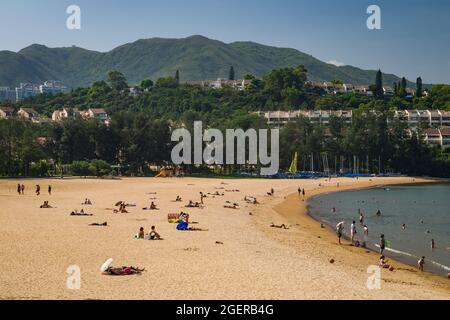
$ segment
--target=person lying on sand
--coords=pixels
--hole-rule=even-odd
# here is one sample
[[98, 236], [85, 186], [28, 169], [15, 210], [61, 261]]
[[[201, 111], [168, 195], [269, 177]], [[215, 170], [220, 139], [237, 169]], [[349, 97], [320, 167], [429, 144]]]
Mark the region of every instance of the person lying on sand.
[[104, 227], [108, 226], [107, 222], [103, 222], [105, 223], [92, 223], [88, 225], [90, 226], [99, 226]]
[[129, 275], [133, 275], [140, 274], [145, 271], [145, 267], [144, 269], [141, 269], [130, 266], [131, 267], [124, 267], [118, 268], [110, 267], [102, 274], [107, 275], [124, 276]]
[[230, 204], [224, 205], [224, 208], [233, 209], [239, 209], [239, 204], [235, 203], [231, 203], [228, 201], [226, 202]]
[[69, 215], [74, 216], [93, 216], [93, 214], [89, 214], [85, 213], [83, 209], [82, 209], [79, 214], [77, 210], [76, 210], [70, 213], [72, 214]]
[[49, 208], [53, 208], [50, 204], [49, 206], [49, 201], [44, 201], [44, 203], [39, 207], [42, 208], [46, 209]]
[[256, 198], [257, 197], [249, 196], [245, 196], [244, 199], [247, 203], [256, 205], [259, 204], [259, 203]]
[[189, 204], [184, 207], [191, 208], [200, 208], [202, 207], [201, 203], [190, 201], [192, 200], [189, 200]]
[[272, 222], [270, 226], [270, 227], [282, 229], [288, 230], [290, 228], [286, 227], [286, 225], [284, 224], [280, 225], [276, 225]]
[[193, 227], [189, 227], [189, 223], [183, 221], [178, 224], [176, 228], [177, 228], [178, 231], [210, 231], [206, 229], [197, 228]]

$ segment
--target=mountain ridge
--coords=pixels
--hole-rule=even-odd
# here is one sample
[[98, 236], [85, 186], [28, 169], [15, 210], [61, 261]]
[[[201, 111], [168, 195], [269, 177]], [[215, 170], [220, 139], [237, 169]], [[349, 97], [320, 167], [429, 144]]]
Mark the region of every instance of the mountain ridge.
[[[155, 38], [141, 39], [121, 45], [109, 51], [101, 52], [75, 46], [51, 48], [40, 44], [33, 44], [24, 48], [17, 52], [7, 51], [0, 51], [0, 86], [16, 86], [21, 82], [42, 82], [46, 80], [60, 80], [72, 88], [91, 85], [95, 81], [104, 80], [108, 71], [115, 70], [123, 72], [130, 83], [137, 83], [146, 78], [156, 79], [160, 77], [173, 75], [176, 70], [180, 70], [181, 81], [227, 78], [230, 66], [234, 67], [238, 79], [249, 73], [260, 77], [277, 68], [292, 67], [303, 64], [308, 71], [308, 79], [315, 81], [327, 81], [338, 80], [356, 85], [369, 85], [375, 81], [376, 70], [364, 70], [350, 65], [340, 66], [329, 64], [296, 49], [270, 46], [250, 41], [238, 41], [226, 43], [199, 35], [184, 38]], [[402, 78], [392, 74], [384, 74], [384, 84], [390, 86]], [[415, 85], [409, 81], [408, 86]]]

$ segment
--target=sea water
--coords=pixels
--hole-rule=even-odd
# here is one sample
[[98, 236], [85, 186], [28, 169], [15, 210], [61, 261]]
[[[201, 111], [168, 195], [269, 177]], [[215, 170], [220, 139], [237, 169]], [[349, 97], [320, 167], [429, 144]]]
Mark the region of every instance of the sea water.
[[[363, 229], [359, 222], [358, 208], [362, 211], [365, 217], [364, 222], [369, 228], [368, 246], [376, 250], [382, 233], [387, 241], [386, 255], [415, 265], [421, 256], [426, 256], [426, 270], [446, 276], [450, 271], [450, 184], [421, 184], [423, 185], [391, 186], [361, 190], [332, 193], [313, 198], [309, 203], [309, 213], [316, 219], [326, 223], [334, 228], [338, 222], [345, 221], [345, 234], [349, 235], [351, 222], [356, 220], [357, 230], [356, 240], [363, 241]], [[435, 249], [430, 248], [432, 238], [435, 242]], [[377, 210], [381, 210], [381, 216], [376, 215]]]

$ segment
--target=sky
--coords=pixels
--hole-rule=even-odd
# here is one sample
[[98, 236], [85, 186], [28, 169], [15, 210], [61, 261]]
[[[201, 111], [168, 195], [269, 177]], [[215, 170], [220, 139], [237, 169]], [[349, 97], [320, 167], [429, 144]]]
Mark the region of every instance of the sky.
[[[2, 0], [0, 6], [0, 50], [18, 51], [36, 42], [51, 47], [76, 46], [99, 51], [108, 51], [120, 45], [141, 39], [154, 37], [179, 38], [195, 35], [201, 35], [228, 43], [235, 41], [252, 41], [268, 45], [294, 48], [312, 55], [321, 60], [339, 65], [346, 64], [366, 69], [380, 69], [384, 72], [404, 76], [413, 81], [419, 76], [427, 83], [450, 83], [450, 1], [446, 0], [334, 0], [161, 0], [13, 0]], [[81, 10], [81, 30], [69, 30], [66, 26], [66, 21], [69, 16], [66, 12], [68, 5], [78, 5]], [[369, 16], [366, 11], [369, 5], [378, 5], [381, 10], [381, 30], [368, 30], [366, 22]]]

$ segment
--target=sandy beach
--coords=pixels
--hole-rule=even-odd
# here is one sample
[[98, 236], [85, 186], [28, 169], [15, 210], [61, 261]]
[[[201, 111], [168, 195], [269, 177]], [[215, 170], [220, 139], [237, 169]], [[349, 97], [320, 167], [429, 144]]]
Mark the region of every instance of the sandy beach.
[[[427, 273], [420, 273], [413, 267], [396, 262], [391, 263], [397, 268], [393, 273], [383, 269], [380, 291], [367, 289], [367, 266], [378, 264], [379, 254], [349, 246], [347, 242], [340, 246], [331, 228], [321, 229], [320, 224], [307, 215], [305, 202], [297, 193], [297, 187], [305, 188], [308, 197], [328, 192], [382, 185], [413, 183], [413, 178], [394, 178], [374, 178], [318, 180], [285, 180], [170, 178], [126, 178], [119, 180], [82, 179], [22, 180], [0, 180], [0, 258], [0, 299], [262, 299], [450, 299], [450, 280]], [[146, 272], [138, 276], [115, 277], [102, 275], [99, 268], [107, 258], [114, 258], [114, 266], [132, 265], [145, 268]], [[180, 213], [181, 209], [190, 214], [190, 220], [199, 223], [192, 226], [209, 231], [185, 232], [176, 230], [176, 225], [167, 223], [167, 213]], [[74, 265], [81, 269], [81, 288], [73, 291], [67, 288], [67, 268]], [[147, 241], [133, 239], [142, 226], [147, 233], [154, 225], [164, 241]], [[213, 193], [217, 191], [226, 195], [205, 198], [205, 209], [184, 207], [189, 200], [200, 201], [199, 193]], [[121, 200], [138, 205], [128, 208], [128, 214], [115, 214], [111, 211], [115, 203]], [[81, 217], [70, 216], [71, 211], [83, 209], [95, 216]], [[258, 197], [259, 205], [248, 204], [243, 200], [245, 195]], [[226, 201], [240, 203], [240, 210], [225, 209]], [[19, 196], [16, 190], [18, 182], [26, 185], [25, 195]], [[290, 226], [289, 230], [270, 228], [271, 222]], [[153, 200], [161, 210], [143, 211]], [[38, 208], [45, 200], [55, 207], [51, 209]], [[41, 195], [37, 197], [33, 190], [37, 183], [42, 187]], [[94, 201], [92, 206], [81, 206], [86, 197]], [[88, 224], [108, 222], [108, 227], [93, 227]], [[48, 195], [46, 187], [50, 184], [53, 188], [52, 196]], [[275, 191], [274, 197], [266, 195], [272, 186]], [[183, 202], [174, 202], [177, 195], [183, 197]], [[415, 178], [416, 183], [426, 181]], [[331, 265], [330, 259], [337, 261]]]

